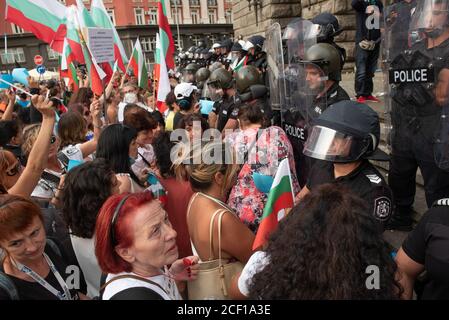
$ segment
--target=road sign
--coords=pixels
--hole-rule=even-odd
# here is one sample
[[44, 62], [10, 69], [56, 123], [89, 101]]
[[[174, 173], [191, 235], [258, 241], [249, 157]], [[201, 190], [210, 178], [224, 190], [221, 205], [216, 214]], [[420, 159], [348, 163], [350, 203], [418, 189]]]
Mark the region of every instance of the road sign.
[[46, 70], [45, 66], [41, 65], [39, 65], [36, 69], [36, 70], [39, 74], [43, 74], [47, 71]]
[[38, 55], [37, 54], [34, 58], [34, 61], [35, 65], [42, 65], [44, 61], [42, 56]]

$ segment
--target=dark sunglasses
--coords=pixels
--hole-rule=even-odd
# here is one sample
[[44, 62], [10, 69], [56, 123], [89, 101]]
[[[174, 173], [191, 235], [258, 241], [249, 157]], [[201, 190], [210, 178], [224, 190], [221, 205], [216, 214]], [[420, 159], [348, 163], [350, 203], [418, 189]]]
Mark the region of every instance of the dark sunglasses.
[[7, 171], [6, 170], [6, 175], [11, 177], [16, 175], [20, 172], [21, 166], [21, 164], [19, 160], [18, 160], [15, 166]]

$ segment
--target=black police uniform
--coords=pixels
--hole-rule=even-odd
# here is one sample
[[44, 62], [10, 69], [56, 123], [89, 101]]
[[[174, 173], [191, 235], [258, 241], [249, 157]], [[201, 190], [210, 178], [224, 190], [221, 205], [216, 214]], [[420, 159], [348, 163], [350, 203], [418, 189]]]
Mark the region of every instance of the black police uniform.
[[226, 96], [221, 100], [214, 103], [212, 110], [217, 116], [217, 130], [222, 131], [225, 127], [229, 119], [237, 120], [238, 112], [238, 106], [241, 104], [239, 96], [234, 96], [230, 97]]
[[[326, 99], [322, 98], [319, 98], [315, 100], [312, 107], [309, 111], [298, 112], [293, 113], [289, 111], [285, 113], [283, 128], [289, 138], [293, 148], [296, 170], [298, 176], [298, 180], [301, 187], [305, 185], [307, 180], [308, 174], [314, 160], [302, 154], [303, 148], [308, 136], [307, 132], [309, 129], [306, 122], [305, 113], [308, 112], [313, 119], [317, 118], [327, 107], [340, 101], [350, 100], [349, 96], [343, 88], [336, 82], [327, 91]], [[301, 98], [294, 97], [293, 100], [295, 100], [298, 105], [297, 111], [301, 109]]]
[[415, 287], [418, 297], [418, 299], [429, 300], [449, 299], [449, 203], [449, 199], [442, 199], [435, 202], [431, 209], [426, 212], [414, 230], [409, 234], [407, 239], [403, 243], [402, 248], [409, 258], [424, 266], [427, 273], [423, 281], [418, 281]]
[[367, 159], [362, 161], [359, 167], [349, 174], [341, 177], [335, 178], [334, 173], [334, 165], [332, 162], [317, 160], [311, 170], [307, 184], [307, 188], [312, 191], [319, 186], [326, 183], [332, 183], [346, 187], [354, 192], [354, 194], [365, 200], [369, 207], [369, 211], [373, 214], [374, 218], [380, 222], [382, 226], [387, 222], [392, 215], [393, 209], [392, 193], [385, 180], [379, 172]]
[[[391, 115], [393, 130], [391, 139], [392, 147], [389, 175], [389, 184], [393, 192], [395, 199], [397, 217], [393, 220], [402, 221], [404, 225], [411, 224], [411, 215], [416, 189], [416, 171], [419, 166], [425, 182], [424, 186], [427, 204], [429, 208], [436, 200], [449, 196], [449, 173], [440, 169], [435, 163], [434, 152], [435, 135], [440, 119], [442, 107], [436, 104], [433, 94], [422, 84], [412, 84], [400, 84], [393, 98], [393, 105]], [[401, 62], [415, 67], [427, 66], [429, 61], [435, 65], [434, 71], [436, 75], [444, 68], [448, 68], [449, 50], [449, 39], [439, 46], [428, 50], [424, 41], [414, 46], [410, 51], [414, 52], [427, 53], [434, 57], [433, 59], [427, 58], [423, 55], [419, 55], [419, 61], [405, 61]], [[408, 98], [411, 94], [408, 92], [413, 92], [412, 99]], [[440, 64], [434, 63], [441, 60]], [[401, 65], [400, 68], [408, 68]]]

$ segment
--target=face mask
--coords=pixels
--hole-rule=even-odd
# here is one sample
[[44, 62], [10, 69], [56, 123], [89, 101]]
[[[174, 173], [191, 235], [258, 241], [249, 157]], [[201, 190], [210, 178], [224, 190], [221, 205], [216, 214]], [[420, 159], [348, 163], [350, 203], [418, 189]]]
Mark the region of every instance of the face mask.
[[258, 190], [263, 193], [267, 194], [269, 193], [274, 180], [275, 179], [271, 176], [257, 173], [253, 173], [252, 176], [255, 185]]
[[131, 104], [137, 103], [138, 99], [137, 98], [137, 94], [133, 93], [126, 93], [124, 96], [124, 103]]

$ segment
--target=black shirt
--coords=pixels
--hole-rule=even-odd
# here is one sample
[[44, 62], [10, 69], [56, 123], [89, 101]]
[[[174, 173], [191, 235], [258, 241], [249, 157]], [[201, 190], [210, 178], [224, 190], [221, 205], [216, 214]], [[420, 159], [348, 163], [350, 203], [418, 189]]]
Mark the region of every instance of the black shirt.
[[333, 183], [347, 187], [368, 204], [370, 211], [376, 219], [383, 225], [387, 222], [392, 215], [392, 193], [384, 178], [374, 166], [367, 160], [362, 160], [362, 163], [352, 172], [345, 176], [335, 178], [334, 173], [334, 166], [332, 162], [324, 161], [316, 161], [311, 170], [307, 184], [308, 190], [313, 190], [319, 186], [326, 183]]
[[[7, 275], [14, 284], [18, 292], [20, 300], [60, 300], [45, 288], [36, 282], [31, 282], [14, 277], [16, 276]], [[77, 273], [70, 269], [66, 263], [47, 245], [45, 249], [45, 252], [53, 263], [63, 279], [69, 284], [74, 283]], [[63, 290], [52, 271], [51, 270], [45, 280], [52, 286], [63, 294]], [[0, 287], [0, 300], [10, 300], [9, 294]], [[77, 290], [69, 288], [72, 297], [77, 297]], [[3, 267], [3, 262], [0, 265], [0, 271], [4, 272]], [[81, 272], [78, 268], [78, 276], [81, 277]], [[66, 280], [70, 277], [69, 281]]]
[[[368, 30], [366, 26], [367, 21], [370, 16], [366, 14], [366, 10], [369, 5], [376, 5], [379, 9], [381, 14], [383, 10], [383, 5], [381, 1], [377, 0], [352, 0], [352, 6], [356, 11], [356, 44], [363, 40], [371, 40], [375, 41], [380, 39], [381, 35], [380, 28]], [[382, 18], [380, 16], [379, 21], [379, 25]]]
[[217, 129], [221, 132], [225, 127], [229, 119], [237, 120], [238, 112], [238, 107], [240, 103], [239, 98], [235, 96], [231, 97], [226, 96], [221, 100], [214, 103], [212, 110], [217, 116]]
[[427, 275], [420, 298], [425, 300], [436, 299], [449, 299], [449, 206], [446, 205], [442, 206], [434, 206], [426, 212], [414, 230], [408, 236], [402, 246], [403, 250], [411, 259], [420, 264], [424, 265]]

